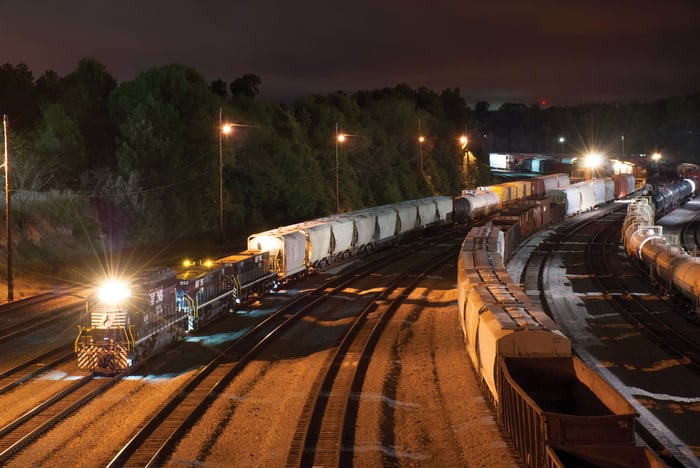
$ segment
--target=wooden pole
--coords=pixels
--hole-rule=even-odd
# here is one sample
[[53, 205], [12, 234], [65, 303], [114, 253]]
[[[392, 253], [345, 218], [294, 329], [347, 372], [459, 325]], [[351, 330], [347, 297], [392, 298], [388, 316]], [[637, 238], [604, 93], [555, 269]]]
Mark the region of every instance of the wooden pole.
[[7, 273], [8, 277], [7, 282], [7, 298], [8, 302], [13, 301], [13, 279], [12, 256], [12, 247], [11, 208], [10, 203], [11, 199], [10, 194], [10, 172], [8, 132], [8, 120], [7, 115], [3, 114], [4, 151], [5, 185], [6, 213], [6, 227], [7, 249]]

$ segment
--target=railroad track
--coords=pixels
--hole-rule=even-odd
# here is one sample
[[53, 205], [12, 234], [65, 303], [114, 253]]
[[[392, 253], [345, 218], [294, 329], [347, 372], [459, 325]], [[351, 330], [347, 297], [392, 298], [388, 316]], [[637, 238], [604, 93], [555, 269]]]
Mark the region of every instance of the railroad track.
[[[533, 297], [536, 293], [544, 310], [556, 320], [550, 295], [553, 288], [551, 273], [562, 261], [562, 255], [572, 254], [579, 256], [567, 266], [567, 281], [576, 281], [576, 286], [584, 291], [594, 291], [613, 307], [615, 312], [632, 324], [634, 329], [654, 337], [653, 341], [665, 349], [675, 349], [675, 357], [683, 360], [690, 365], [698, 351], [678, 345], [685, 340], [677, 336], [668, 324], [659, 321], [658, 312], [648, 308], [648, 296], [641, 302], [639, 294], [629, 293], [634, 288], [624, 281], [639, 281], [639, 275], [629, 275], [627, 279], [614, 272], [622, 270], [621, 266], [616, 267], [611, 264], [613, 258], [619, 258], [620, 230], [625, 214], [621, 207], [612, 206], [581, 219], [577, 219], [563, 226], [541, 243], [527, 262], [521, 274], [524, 290]], [[639, 436], [671, 466], [684, 466], [668, 448], [664, 446], [643, 424], [636, 424]], [[573, 312], [568, 320], [582, 320]], [[622, 257], [624, 261], [629, 262], [626, 257]]]
[[22, 415], [0, 429], [0, 464], [4, 464], [51, 428], [65, 419], [83, 406], [115, 384], [123, 376], [119, 375], [109, 379], [97, 379], [90, 376], [83, 377], [49, 399], [39, 404], [31, 410]]
[[552, 312], [549, 308], [546, 292], [550, 290], [548, 269], [555, 250], [569, 239], [575, 236], [592, 223], [599, 221], [599, 217], [621, 210], [620, 206], [611, 205], [580, 215], [564, 223], [553, 232], [534, 250], [525, 263], [519, 280], [526, 294], [537, 299], [547, 314], [553, 318]]
[[[226, 387], [254, 357], [290, 327], [308, 315], [310, 310], [329, 300], [356, 282], [381, 268], [403, 259], [415, 256], [417, 251], [426, 247], [423, 242], [418, 244], [407, 244], [384, 253], [365, 265], [349, 272], [332, 278], [321, 286], [297, 297], [254, 327], [224, 349], [192, 379], [180, 388], [174, 397], [159, 407], [152, 416], [139, 427], [135, 435], [113, 458], [107, 466], [157, 466], [165, 461], [175, 445], [204, 413]], [[451, 230], [435, 239], [431, 239], [433, 244], [451, 236], [463, 238], [466, 228], [462, 227]]]
[[67, 305], [50, 312], [34, 314], [32, 313], [30, 317], [18, 323], [8, 325], [4, 327], [0, 328], [0, 343], [20, 337], [39, 329], [52, 325], [61, 320], [67, 319], [74, 316], [81, 309], [81, 305]]
[[4, 325], [0, 328], [0, 343], [6, 342], [29, 333], [34, 330], [49, 327], [63, 319], [71, 317], [84, 308], [85, 300], [83, 291], [78, 288], [61, 288], [59, 290], [6, 304], [0, 307], [0, 316]]
[[352, 398], [352, 394], [361, 392], [364, 371], [385, 324], [423, 278], [440, 265], [458, 253], [458, 245], [445, 253], [435, 256], [398, 276], [362, 310], [341, 342], [331, 354], [315, 380], [300, 419], [287, 461], [286, 466], [346, 466], [352, 463], [352, 453], [345, 448], [354, 446], [352, 434], [354, 428], [357, 402]]
[[586, 256], [592, 261], [588, 264], [592, 280], [608, 299], [614, 301], [617, 306], [616, 311], [637, 329], [641, 330], [652, 341], [668, 352], [670, 356], [677, 358], [686, 364], [689, 369], [700, 376], [700, 344], [677, 328], [673, 319], [684, 318], [686, 314], [677, 312], [670, 307], [667, 301], [663, 301], [659, 297], [652, 304], [647, 295], [643, 301], [640, 296], [630, 292], [630, 288], [623, 279], [613, 273], [616, 269], [612, 262], [615, 257], [611, 249], [616, 249], [619, 243], [620, 233], [618, 226], [622, 224], [624, 213], [619, 222], [596, 232], [586, 248]]
[[0, 305], [0, 316], [5, 317], [12, 312], [17, 310], [21, 310], [28, 307], [36, 307], [49, 302], [54, 301], [58, 298], [68, 295], [72, 295], [76, 294], [78, 290], [76, 288], [68, 287], [64, 287], [56, 290], [43, 293], [10, 302]]
[[4, 394], [33, 378], [42, 374], [75, 357], [73, 347], [70, 343], [53, 349], [44, 353], [27, 360], [13, 367], [0, 372], [0, 395]]

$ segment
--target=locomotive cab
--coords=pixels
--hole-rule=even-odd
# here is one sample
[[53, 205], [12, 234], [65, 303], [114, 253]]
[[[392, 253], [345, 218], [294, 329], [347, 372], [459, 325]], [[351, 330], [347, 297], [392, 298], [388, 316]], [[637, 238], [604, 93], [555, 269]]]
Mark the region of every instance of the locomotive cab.
[[128, 368], [131, 364], [130, 355], [133, 350], [136, 337], [136, 329], [128, 323], [127, 305], [132, 292], [129, 285], [125, 283], [112, 281], [105, 284], [94, 294], [87, 299], [87, 315], [89, 319], [89, 324], [80, 325], [78, 336], [75, 342], [75, 350], [78, 356], [78, 366], [82, 369], [88, 369], [94, 372], [112, 374]]

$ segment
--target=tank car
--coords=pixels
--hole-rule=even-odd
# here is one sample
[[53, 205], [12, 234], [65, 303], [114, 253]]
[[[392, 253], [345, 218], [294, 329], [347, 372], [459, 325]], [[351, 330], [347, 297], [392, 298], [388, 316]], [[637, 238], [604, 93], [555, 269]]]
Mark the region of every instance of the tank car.
[[663, 235], [662, 226], [653, 226], [653, 221], [648, 214], [640, 216], [631, 209], [625, 220], [623, 235], [626, 250], [629, 256], [643, 264], [651, 276], [652, 280], [663, 292], [676, 293], [685, 299], [691, 312], [700, 315], [700, 259], [690, 255], [680, 247], [669, 245]]
[[652, 195], [658, 217], [664, 216], [687, 201], [694, 195], [696, 190], [694, 181], [687, 179], [681, 181], [657, 186]]
[[456, 222], [464, 223], [472, 219], [478, 219], [492, 214], [500, 208], [500, 198], [497, 193], [487, 190], [477, 190], [475, 191], [465, 191], [460, 195], [454, 198], [453, 203], [454, 218]]

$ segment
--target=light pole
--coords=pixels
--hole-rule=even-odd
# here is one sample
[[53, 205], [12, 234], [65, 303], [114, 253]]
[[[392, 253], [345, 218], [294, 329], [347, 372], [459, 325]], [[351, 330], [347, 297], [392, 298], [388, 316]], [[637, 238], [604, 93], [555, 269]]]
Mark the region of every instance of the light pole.
[[563, 147], [566, 140], [564, 136], [560, 136], [558, 140], [558, 141], [560, 144], [560, 154], [563, 154]]
[[222, 109], [220, 106], [219, 121], [219, 172], [219, 236], [222, 241], [224, 237], [223, 222], [223, 153], [222, 149], [223, 141], [223, 135], [228, 135], [232, 130], [232, 125], [222, 123]]
[[9, 165], [10, 167], [9, 156], [8, 125], [8, 120], [7, 115], [3, 114], [4, 153], [5, 185], [6, 217], [7, 260], [7, 273], [8, 277], [7, 288], [7, 296], [8, 302], [13, 300], [13, 281], [12, 258], [11, 217], [10, 200], [11, 202], [10, 192]]
[[419, 117], [418, 122], [418, 144], [419, 142], [418, 149], [418, 163], [420, 175], [423, 176], [422, 151], [422, 146], [425, 140], [425, 138], [422, 134], [421, 129], [421, 122]]
[[[465, 133], [465, 135], [460, 136], [459, 141], [461, 146], [464, 153], [463, 160], [463, 166], [466, 161], [466, 177], [467, 187], [469, 184], [470, 171], [469, 164], [470, 166], [469, 160], [468, 147], [467, 149], [468, 139]], [[464, 166], [463, 169], [464, 172]]]
[[624, 144], [625, 138], [623, 133], [621, 136], [621, 137], [622, 156], [624, 156], [625, 152]]
[[335, 135], [335, 165], [336, 187], [336, 213], [339, 213], [339, 144], [342, 144], [345, 140], [345, 135], [339, 132], [339, 125], [340, 124], [336, 123]]

